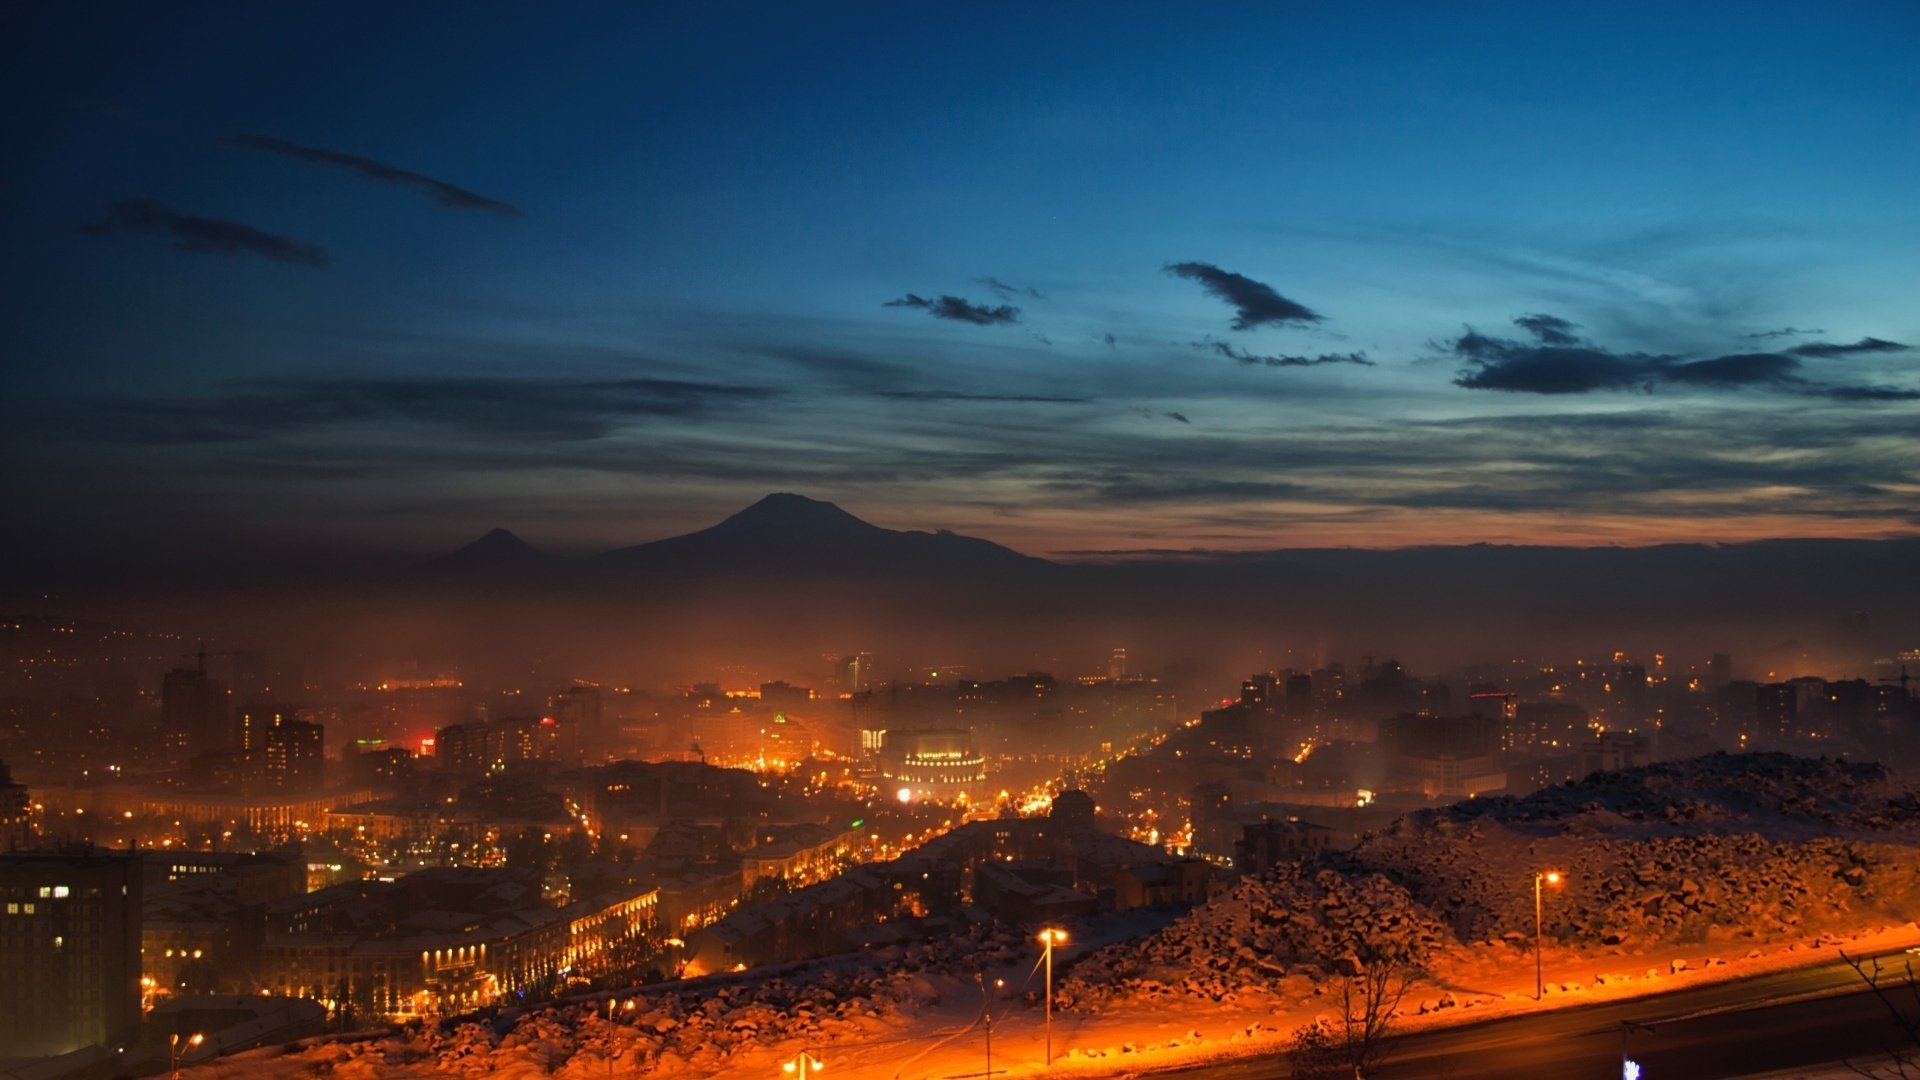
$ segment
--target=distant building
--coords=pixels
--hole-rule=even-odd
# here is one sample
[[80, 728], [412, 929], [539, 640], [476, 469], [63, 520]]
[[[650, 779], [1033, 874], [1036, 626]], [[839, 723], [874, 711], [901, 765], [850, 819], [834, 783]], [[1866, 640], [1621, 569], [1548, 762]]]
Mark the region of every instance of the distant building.
[[238, 743], [235, 749], [255, 753], [265, 750], [268, 732], [296, 719], [295, 710], [290, 706], [258, 699], [254, 699], [242, 703], [235, 711], [235, 726]]
[[987, 776], [984, 756], [973, 747], [971, 730], [963, 728], [931, 728], [916, 730], [891, 730], [886, 733], [884, 746], [880, 754], [882, 776], [905, 787], [945, 793], [983, 782]]
[[1052, 799], [1048, 817], [1062, 835], [1069, 835], [1081, 831], [1093, 831], [1096, 827], [1095, 813], [1096, 807], [1090, 795], [1082, 790], [1072, 789], [1061, 792]]
[[230, 722], [228, 692], [224, 684], [209, 678], [203, 667], [173, 669], [164, 676], [162, 687], [162, 731], [165, 744], [171, 749], [189, 754], [225, 753], [240, 749], [239, 742]]
[[1242, 836], [1235, 846], [1234, 866], [1243, 874], [1255, 875], [1267, 872], [1278, 866], [1302, 861], [1332, 848], [1332, 829], [1295, 818], [1284, 820], [1271, 820], [1248, 824], [1243, 827]]
[[1798, 720], [1800, 697], [1800, 690], [1793, 683], [1770, 683], [1757, 687], [1755, 723], [1759, 733], [1772, 738], [1787, 738], [1795, 733]]
[[1420, 792], [1430, 798], [1475, 795], [1504, 789], [1507, 784], [1506, 772], [1497, 760], [1499, 721], [1485, 716], [1444, 717], [1401, 715], [1380, 722], [1380, 743], [1387, 752], [1389, 772], [1397, 786]]
[[142, 874], [138, 855], [86, 851], [69, 853], [32, 852], [0, 855], [0, 1045], [9, 1055], [38, 1056], [62, 1054], [93, 1045], [125, 1047], [138, 1037], [140, 1016]]
[[1115, 647], [1111, 653], [1107, 670], [1107, 675], [1110, 680], [1119, 680], [1125, 678], [1128, 674], [1128, 663], [1127, 650], [1123, 647]]
[[1623, 731], [1602, 731], [1585, 750], [1583, 763], [1587, 772], [1607, 772], [1643, 766], [1652, 763], [1651, 741], [1644, 735]]
[[261, 752], [266, 785], [272, 789], [293, 792], [308, 792], [320, 789], [324, 783], [324, 728], [319, 724], [298, 720], [290, 720], [266, 731]]

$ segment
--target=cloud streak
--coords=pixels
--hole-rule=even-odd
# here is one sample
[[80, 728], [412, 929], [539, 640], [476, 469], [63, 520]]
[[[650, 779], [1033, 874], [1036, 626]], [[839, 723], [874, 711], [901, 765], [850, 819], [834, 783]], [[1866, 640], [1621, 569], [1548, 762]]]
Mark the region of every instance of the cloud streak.
[[763, 401], [776, 393], [768, 388], [644, 378], [603, 381], [413, 377], [385, 379], [256, 380], [239, 384], [208, 398], [165, 401], [114, 401], [98, 407], [98, 437], [149, 445], [253, 442], [314, 429], [383, 423], [432, 426], [484, 438], [569, 442], [601, 439], [637, 419], [698, 417]]
[[914, 308], [925, 311], [937, 318], [977, 325], [1007, 325], [1018, 322], [1019, 309], [1008, 305], [991, 306], [973, 303], [957, 296], [943, 295], [929, 299], [909, 292], [905, 297], [885, 302], [884, 307]]
[[976, 283], [986, 287], [1004, 299], [1012, 299], [1016, 297], [1022, 297], [1030, 299], [1044, 299], [1043, 295], [1038, 290], [1028, 286], [1018, 286], [1009, 284], [993, 276], [973, 279]]
[[1864, 337], [1854, 343], [1807, 343], [1787, 350], [1791, 355], [1812, 358], [1829, 358], [1868, 354], [1875, 354], [1907, 351], [1911, 347], [1904, 344], [1871, 337]]
[[326, 251], [319, 245], [268, 232], [246, 224], [225, 219], [181, 214], [160, 201], [148, 198], [132, 198], [115, 202], [102, 220], [83, 227], [82, 232], [99, 237], [147, 234], [168, 235], [177, 250], [216, 255], [249, 255], [285, 263], [318, 267], [330, 265]]
[[306, 162], [344, 169], [371, 180], [411, 188], [427, 195], [438, 205], [448, 209], [477, 210], [507, 217], [520, 217], [517, 207], [444, 181], [367, 157], [324, 148], [304, 146], [266, 135], [242, 133], [223, 139], [224, 145], [270, 153]]
[[1206, 292], [1233, 307], [1237, 313], [1231, 329], [1242, 331], [1269, 324], [1302, 324], [1320, 322], [1322, 317], [1306, 307], [1281, 295], [1269, 285], [1205, 262], [1188, 261], [1166, 264], [1165, 271], [1177, 277], [1198, 283]]
[[1374, 366], [1374, 362], [1362, 352], [1332, 353], [1313, 355], [1260, 355], [1237, 348], [1228, 342], [1210, 340], [1194, 343], [1194, 348], [1212, 352], [1247, 366], [1264, 366], [1272, 368], [1306, 367], [1339, 364]]
[[1527, 315], [1512, 320], [1536, 339], [1521, 341], [1482, 334], [1469, 327], [1460, 336], [1441, 344], [1442, 350], [1463, 363], [1453, 382], [1466, 389], [1567, 396], [1606, 391], [1652, 391], [1665, 385], [1710, 390], [1767, 389], [1855, 402], [1912, 400], [1917, 394], [1900, 388], [1836, 385], [1809, 379], [1802, 374], [1801, 357], [1819, 358], [1906, 350], [1904, 345], [1870, 337], [1851, 344], [1809, 344], [1778, 352], [1737, 353], [1697, 359], [1661, 354], [1617, 352], [1572, 335], [1573, 324], [1551, 316]]

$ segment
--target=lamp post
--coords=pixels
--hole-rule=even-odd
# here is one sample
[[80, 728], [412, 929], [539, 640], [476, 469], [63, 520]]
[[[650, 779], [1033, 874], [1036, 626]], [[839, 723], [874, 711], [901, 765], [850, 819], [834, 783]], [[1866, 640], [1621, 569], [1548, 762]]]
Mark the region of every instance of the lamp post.
[[983, 1005], [983, 1018], [985, 1030], [986, 1066], [985, 1072], [986, 1080], [992, 1080], [993, 1071], [991, 1046], [993, 1017], [991, 1008], [993, 997], [1005, 984], [1003, 979], [996, 978], [993, 982], [993, 990], [990, 994], [984, 978], [984, 973], [977, 973], [976, 977], [981, 989]]
[[814, 1057], [807, 1051], [803, 1050], [796, 1058], [782, 1063], [782, 1069], [783, 1073], [797, 1076], [798, 1080], [805, 1080], [810, 1074], [821, 1072], [824, 1068], [824, 1062]]
[[178, 1080], [182, 1058], [186, 1052], [204, 1043], [204, 1035], [197, 1032], [185, 1040], [185, 1049], [182, 1048], [182, 1039], [179, 1032], [170, 1034], [169, 1041], [170, 1075], [172, 1080]]
[[1542, 944], [1542, 883], [1557, 886], [1563, 882], [1563, 876], [1559, 871], [1550, 870], [1542, 872], [1535, 872], [1533, 878], [1536, 924], [1536, 1001], [1542, 1000], [1544, 995]]
[[1055, 928], [1048, 928], [1041, 931], [1039, 938], [1044, 947], [1045, 979], [1045, 993], [1046, 1063], [1049, 1069], [1051, 1065], [1051, 1003], [1052, 961], [1053, 949], [1056, 944], [1064, 944], [1067, 939], [1065, 931]]

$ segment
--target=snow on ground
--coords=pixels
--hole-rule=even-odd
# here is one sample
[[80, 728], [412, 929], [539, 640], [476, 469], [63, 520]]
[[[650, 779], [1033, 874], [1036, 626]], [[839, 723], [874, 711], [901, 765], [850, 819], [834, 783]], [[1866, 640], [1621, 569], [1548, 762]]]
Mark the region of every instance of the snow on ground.
[[[1409, 816], [1345, 855], [1241, 885], [1182, 917], [1140, 912], [1094, 917], [1069, 927], [1072, 943], [1055, 951], [1054, 1073], [1094, 1076], [1279, 1049], [1293, 1029], [1336, 1010], [1327, 976], [1359, 928], [1428, 950], [1430, 974], [1405, 999], [1403, 1026], [1421, 1027], [1649, 994], [1823, 962], [1836, 955], [1920, 945], [1920, 929], [1907, 921], [1920, 895], [1920, 798], [1878, 767], [1760, 755], [1716, 756], [1604, 776], [1519, 799], [1478, 800]], [[473, 1076], [768, 1077], [803, 1050], [829, 1063], [826, 1075], [864, 1079], [982, 1076], [986, 1057], [982, 988], [1001, 980], [992, 1004], [995, 1075], [1043, 1074], [1047, 1039], [1038, 946], [1028, 932], [985, 926], [956, 938], [688, 982], [659, 984], [616, 995], [611, 1023], [604, 997], [433, 1029], [256, 1051], [215, 1065], [263, 1078]], [[1564, 886], [1544, 889], [1546, 1000], [1533, 1000], [1533, 873], [1551, 867], [1568, 873]]]

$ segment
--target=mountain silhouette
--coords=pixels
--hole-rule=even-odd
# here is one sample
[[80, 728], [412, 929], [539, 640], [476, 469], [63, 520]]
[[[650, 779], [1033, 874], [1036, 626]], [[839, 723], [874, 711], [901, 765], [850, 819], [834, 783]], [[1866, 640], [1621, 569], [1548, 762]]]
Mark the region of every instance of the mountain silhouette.
[[503, 528], [495, 528], [454, 552], [435, 558], [415, 568], [414, 576], [432, 581], [508, 582], [548, 577], [570, 564], [571, 560], [543, 551]]
[[1027, 573], [1050, 567], [1050, 563], [981, 539], [945, 532], [889, 530], [867, 522], [831, 503], [791, 493], [776, 493], [766, 497], [712, 527], [689, 534], [611, 551], [592, 560], [597, 564], [622, 571], [727, 576], [774, 574], [807, 576], [847, 574], [892, 577], [943, 578], [981, 574]]

